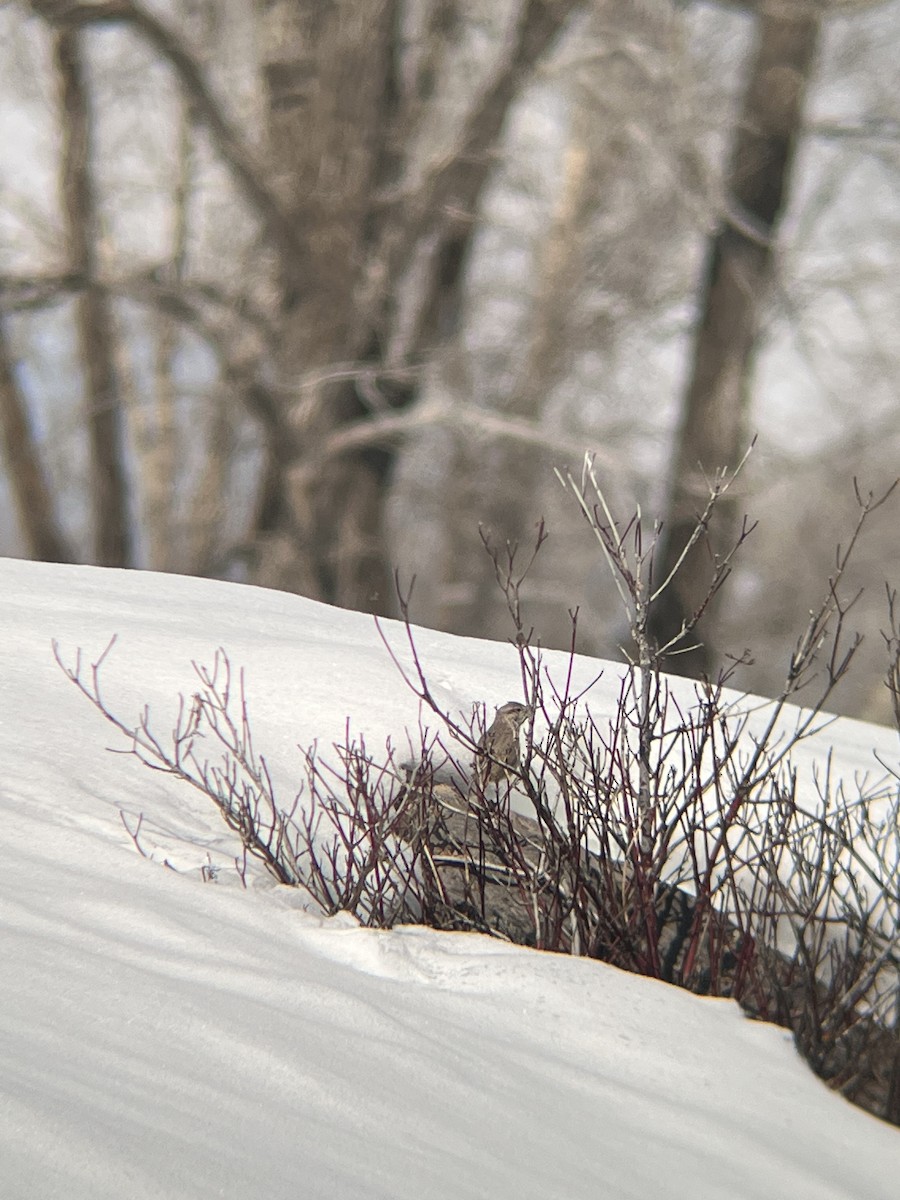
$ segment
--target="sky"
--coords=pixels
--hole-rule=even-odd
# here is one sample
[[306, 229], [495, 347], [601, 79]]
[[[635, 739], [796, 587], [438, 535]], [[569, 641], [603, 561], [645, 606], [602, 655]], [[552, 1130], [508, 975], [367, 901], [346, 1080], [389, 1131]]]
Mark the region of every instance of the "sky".
[[[745, 1019], [731, 1001], [706, 999], [593, 962], [514, 947], [484, 936], [407, 927], [388, 932], [363, 929], [347, 914], [323, 918], [299, 890], [280, 887], [251, 863], [244, 886], [233, 862], [240, 848], [201, 794], [144, 767], [123, 751], [127, 745], [67, 680], [52, 656], [54, 638], [66, 663], [94, 661], [117, 634], [101, 675], [107, 705], [131, 721], [148, 705], [150, 725], [163, 734], [175, 724], [179, 693], [192, 691], [192, 661], [209, 664], [220, 645], [243, 670], [255, 737], [285, 798], [301, 773], [300, 748], [317, 738], [323, 756], [350, 724], [374, 747], [418, 723], [417, 698], [402, 684], [371, 619], [272, 591], [181, 577], [1, 560], [0, 593], [0, 1192], [5, 1200], [139, 1200], [223, 1196], [528, 1200], [651, 1197], [879, 1200], [897, 1196], [900, 1133], [830, 1093], [804, 1066], [785, 1031]], [[421, 630], [416, 637], [435, 694], [451, 709], [498, 705], [521, 694], [513, 648]], [[873, 750], [896, 759], [896, 734], [843, 719], [805, 753], [805, 772], [832, 746], [840, 774], [873, 770]], [[589, 699], [597, 713], [613, 705], [620, 667], [609, 663]], [[576, 678], [593, 679], [602, 663], [577, 662]], [[133, 828], [141, 817], [140, 854], [122, 818]]]

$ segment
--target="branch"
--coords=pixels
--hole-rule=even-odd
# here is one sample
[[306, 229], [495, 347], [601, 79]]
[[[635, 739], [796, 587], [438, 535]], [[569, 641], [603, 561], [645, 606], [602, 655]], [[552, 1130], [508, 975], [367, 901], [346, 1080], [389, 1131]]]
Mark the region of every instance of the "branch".
[[[440, 248], [456, 235], [467, 242], [480, 196], [495, 164], [495, 150], [510, 107], [527, 76], [563, 28], [570, 15], [584, 4], [584, 0], [524, 0], [506, 53], [464, 117], [454, 143], [443, 153], [436, 153], [425, 163], [407, 163], [406, 174], [381, 195], [386, 211], [372, 257], [373, 263], [389, 263], [389, 270], [379, 273], [371, 295], [366, 297], [365, 308], [373, 316], [383, 309], [388, 288], [406, 269], [419, 248], [423, 248], [432, 270], [426, 286], [429, 294], [421, 299], [418, 312], [428, 312], [433, 306], [429, 299], [433, 289], [440, 287], [434, 267]], [[415, 335], [405, 338], [407, 354], [415, 348]]]
[[[213, 281], [200, 279], [183, 279], [173, 284], [159, 267], [150, 268], [117, 278], [92, 278], [89, 284], [116, 297], [125, 297], [196, 327], [201, 337], [214, 345], [216, 339], [207, 310], [221, 315], [257, 336], [269, 352], [274, 352], [277, 341], [276, 332], [266, 313], [252, 303], [249, 297], [241, 293], [230, 293]], [[43, 310], [61, 303], [66, 296], [78, 294], [87, 288], [89, 282], [83, 272], [73, 270], [56, 274], [0, 275], [0, 312], [9, 313]]]
[[[271, 433], [284, 434], [279, 401], [268, 385], [262, 382], [257, 367], [274, 348], [275, 334], [263, 313], [252, 310], [241, 296], [231, 296], [211, 282], [195, 281], [175, 287], [161, 280], [153, 271], [113, 280], [93, 279], [90, 284], [98, 293], [111, 297], [124, 297], [178, 319], [209, 347], [217, 359], [224, 380], [241, 396], [247, 411]], [[67, 294], [77, 294], [88, 288], [88, 279], [79, 271], [55, 275], [20, 277], [0, 276], [0, 313], [31, 311], [50, 307], [61, 302]], [[247, 333], [258, 339], [252, 353], [236, 342]], [[236, 322], [239, 328], [226, 324], [225, 320]]]
[[0, 275], [0, 308], [4, 313], [21, 312], [46, 308], [62, 302], [62, 296], [83, 289], [86, 285], [85, 276], [80, 272], [72, 270], [57, 274], [22, 276]]
[[[341, 428], [326, 438], [319, 454], [322, 459], [334, 458], [376, 446], [394, 446], [417, 431], [442, 426], [456, 428], [492, 438], [507, 439], [518, 444], [536, 446], [551, 452], [582, 457], [585, 452], [584, 441], [551, 435], [545, 426], [535, 421], [502, 414], [460, 400], [450, 404], [441, 399], [431, 399], [401, 411], [393, 411], [359, 421]], [[612, 455], [599, 450], [591, 452], [592, 456], [609, 470], [614, 464]]]
[[101, 0], [81, 4], [75, 0], [31, 0], [31, 7], [38, 16], [63, 29], [77, 29], [103, 25], [118, 24], [129, 28], [154, 49], [173, 71], [199, 119], [204, 124], [246, 198], [265, 227], [271, 241], [286, 264], [291, 264], [291, 275], [300, 276], [300, 263], [305, 255], [302, 241], [273, 193], [264, 182], [264, 171], [244, 139], [225, 114], [223, 107], [214, 95], [197, 60], [184, 40], [166, 24], [140, 5], [129, 0]]

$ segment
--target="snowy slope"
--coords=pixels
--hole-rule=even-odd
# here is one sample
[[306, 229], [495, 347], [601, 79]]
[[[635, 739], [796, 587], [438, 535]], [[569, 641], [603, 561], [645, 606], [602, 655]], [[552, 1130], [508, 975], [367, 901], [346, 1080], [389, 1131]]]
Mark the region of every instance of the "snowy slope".
[[[288, 790], [300, 767], [296, 745], [340, 738], [347, 718], [375, 745], [417, 723], [418, 705], [401, 684], [370, 619], [280, 594], [207, 581], [6, 561], [0, 565], [0, 1193], [3, 1200], [208, 1197], [489, 1198], [708, 1197], [895, 1198], [900, 1174], [900, 1134], [830, 1094], [803, 1066], [784, 1032], [744, 1020], [731, 1002], [705, 1000], [598, 965], [512, 948], [479, 936], [406, 929], [386, 934], [358, 929], [348, 917], [326, 921], [302, 909], [302, 896], [253, 873], [245, 891], [230, 864], [237, 847], [204, 798], [104, 748], [122, 743], [66, 680], [51, 657], [51, 638], [71, 662], [79, 645], [92, 660], [119, 634], [103, 677], [109, 703], [130, 718], [147, 702], [162, 731], [174, 723], [178, 691], [192, 688], [191, 659], [209, 663], [218, 644], [244, 669], [257, 743]], [[422, 632], [420, 644], [435, 692], [451, 707], [499, 703], [520, 693], [512, 648]], [[827, 731], [841, 771], [872, 770], [872, 749], [896, 759], [896, 735], [848, 721]], [[119, 812], [144, 817], [142, 845], [177, 871], [139, 857]], [[591, 703], [600, 712], [614, 701], [617, 669], [610, 666]], [[201, 867], [219, 866], [219, 883], [202, 883]]]

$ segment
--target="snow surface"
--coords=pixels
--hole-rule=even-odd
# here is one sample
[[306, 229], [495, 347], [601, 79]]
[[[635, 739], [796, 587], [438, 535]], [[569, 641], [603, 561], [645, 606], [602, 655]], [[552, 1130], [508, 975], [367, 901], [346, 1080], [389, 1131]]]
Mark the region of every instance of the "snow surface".
[[[514, 948], [484, 937], [407, 928], [388, 933], [360, 929], [349, 916], [326, 920], [303, 909], [303, 896], [251, 870], [246, 891], [232, 865], [238, 847], [201, 795], [106, 749], [124, 747], [113, 731], [66, 680], [52, 657], [51, 638], [73, 664], [78, 646], [91, 661], [119, 634], [102, 676], [109, 704], [131, 720], [145, 703], [161, 732], [174, 724], [179, 692], [193, 689], [191, 659], [209, 664], [219, 644], [244, 669], [256, 743], [287, 788], [300, 772], [299, 745], [342, 738], [348, 716], [374, 748], [419, 721], [416, 698], [401, 684], [370, 619], [282, 594], [222, 583], [138, 573], [4, 561], [0, 563], [0, 1193], [3, 1200], [176, 1200], [181, 1197], [494, 1199], [705, 1198], [888, 1199], [898, 1196], [900, 1133], [835, 1097], [807, 1071], [784, 1031], [746, 1020], [731, 1002], [705, 999], [598, 964]], [[498, 704], [521, 693], [512, 647], [420, 631], [418, 642], [435, 692], [450, 708]], [[874, 771], [873, 749], [895, 762], [896, 734], [841, 720], [806, 757], [835, 746], [835, 772]], [[595, 712], [615, 702], [618, 667], [610, 665], [590, 699]], [[141, 844], [157, 861], [141, 858], [120, 819], [144, 816]], [[585, 661], [577, 669], [589, 680], [599, 664]]]

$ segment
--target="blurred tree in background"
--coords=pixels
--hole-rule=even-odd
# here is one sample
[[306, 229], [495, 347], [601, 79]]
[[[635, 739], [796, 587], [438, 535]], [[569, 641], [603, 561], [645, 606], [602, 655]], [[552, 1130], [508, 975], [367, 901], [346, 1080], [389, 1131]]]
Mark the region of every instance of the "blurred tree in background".
[[[344, 606], [391, 612], [393, 566], [418, 574], [415, 617], [428, 624], [487, 637], [508, 633], [479, 531], [526, 548], [542, 515], [552, 535], [522, 593], [545, 644], [568, 642], [568, 608], [581, 605], [581, 650], [611, 655], [627, 635], [577, 514], [568, 509], [552, 475], [592, 450], [617, 512], [637, 505], [665, 517], [659, 571], [676, 559], [710, 477], [739, 460], [755, 432], [759, 446], [720, 525], [690, 557], [674, 610], [656, 614], [663, 639], [695, 604], [696, 582], [748, 512], [761, 523], [703, 625], [704, 648], [676, 665], [710, 671], [751, 645], [757, 657], [738, 682], [764, 690], [781, 676], [786, 646], [816, 600], [853, 513], [853, 477], [876, 489], [896, 473], [900, 163], [900, 6], [839, 0], [768, 0], [739, 4], [606, 0], [24, 0], [0, 8], [0, 422], [4, 475], [0, 491], [0, 550], [10, 554], [215, 575], [294, 590]], [[855, 711], [878, 712], [878, 630], [884, 578], [897, 583], [897, 518], [886, 511], [873, 526], [859, 578], [869, 589], [857, 615], [869, 637], [870, 662], [843, 703]]]

